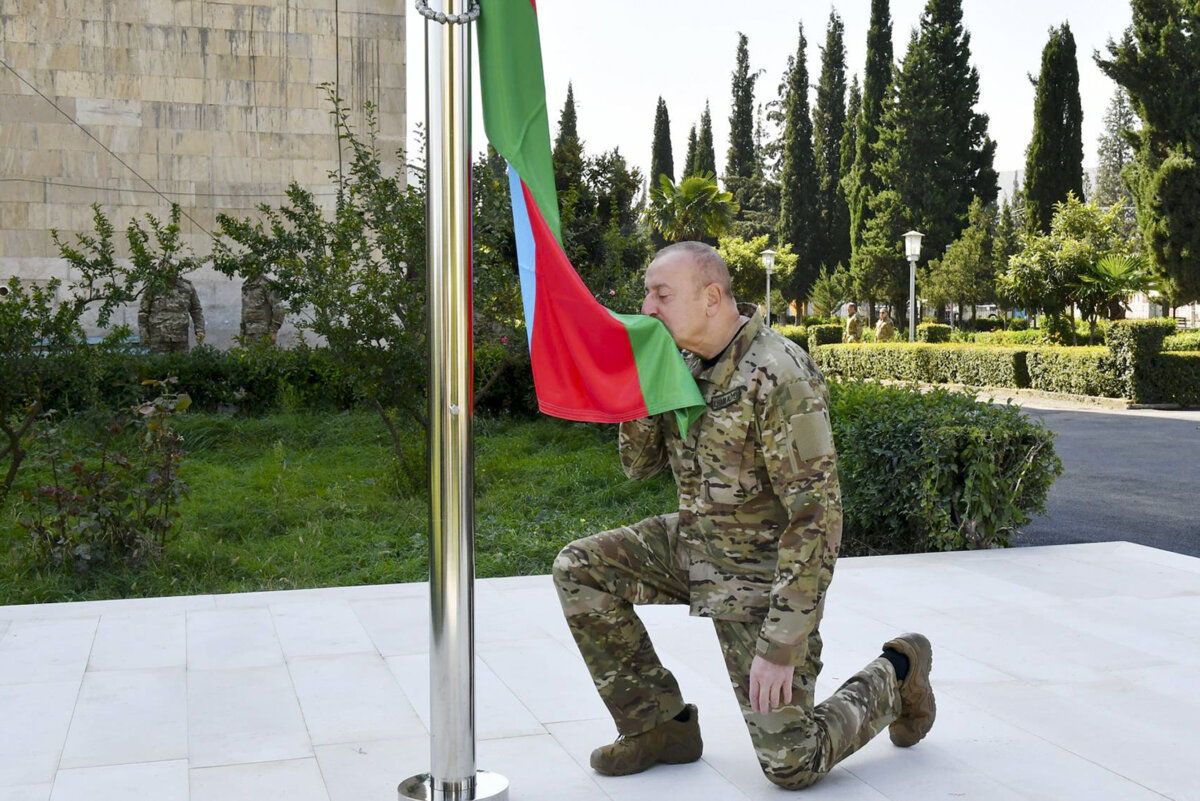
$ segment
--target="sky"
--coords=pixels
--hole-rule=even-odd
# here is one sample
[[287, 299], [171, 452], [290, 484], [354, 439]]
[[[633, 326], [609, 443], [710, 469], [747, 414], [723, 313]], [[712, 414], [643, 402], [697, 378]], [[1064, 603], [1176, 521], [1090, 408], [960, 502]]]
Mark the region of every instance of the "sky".
[[[871, 0], [838, 0], [832, 3], [807, 0], [762, 0], [744, 5], [736, 0], [537, 0], [552, 138], [570, 81], [574, 87], [580, 136], [590, 156], [615, 147], [644, 174], [648, 171], [657, 97], [663, 96], [669, 110], [674, 159], [678, 168], [684, 156], [689, 128], [698, 122], [706, 100], [711, 103], [718, 170], [726, 163], [732, 76], [739, 32], [747, 34], [751, 68], [763, 72], [756, 85], [756, 104], [775, 98], [790, 54], [797, 52], [799, 24], [803, 22], [810, 84], [817, 83], [829, 14], [835, 9], [845, 25], [847, 80], [856, 72], [862, 79]], [[1104, 115], [1116, 87], [1093, 63], [1093, 52], [1104, 52], [1109, 38], [1118, 39], [1131, 20], [1130, 4], [1122, 0], [963, 0], [964, 25], [970, 34], [971, 59], [980, 76], [980, 99], [976, 108], [989, 116], [989, 133], [998, 144], [994, 165], [998, 172], [1022, 170], [1033, 121], [1034, 87], [1049, 29], [1068, 21], [1077, 45], [1083, 115], [1084, 165], [1093, 168]], [[424, 120], [424, 21], [409, 7], [407, 37], [409, 126]], [[925, 4], [924, 0], [891, 0], [894, 53], [901, 60]], [[474, 149], [486, 147], [475, 79]]]

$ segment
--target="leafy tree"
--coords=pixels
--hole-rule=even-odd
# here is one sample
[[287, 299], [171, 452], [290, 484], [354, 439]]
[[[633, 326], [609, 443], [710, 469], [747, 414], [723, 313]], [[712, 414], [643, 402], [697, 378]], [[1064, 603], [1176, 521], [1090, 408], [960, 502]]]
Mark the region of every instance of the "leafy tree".
[[[73, 244], [63, 240], [56, 229], [50, 233], [74, 280], [68, 285], [58, 279], [27, 285], [14, 276], [0, 287], [0, 436], [0, 502], [4, 502], [28, 453], [29, 442], [45, 412], [44, 401], [49, 384], [88, 370], [91, 363], [81, 322], [85, 314], [94, 313], [99, 327], [106, 328], [119, 305], [135, 300], [146, 283], [155, 279], [158, 266], [166, 261], [188, 267], [198, 261], [179, 240], [179, 207], [173, 206], [167, 224], [148, 214], [149, 232], [134, 218], [125, 231], [134, 257], [131, 264], [117, 261], [113, 225], [99, 205], [92, 205], [94, 233], [77, 233]], [[118, 328], [112, 339], [122, 340], [127, 331]]]
[[941, 258], [930, 260], [921, 284], [921, 294], [940, 308], [945, 303], [953, 303], [963, 308], [993, 301], [996, 295], [996, 280], [998, 268], [996, 253], [997, 214], [995, 208], [985, 206], [977, 197], [970, 207], [968, 225]]
[[713, 141], [711, 114], [708, 102], [707, 101], [701, 117], [694, 160], [691, 165], [688, 175], [694, 176], [715, 175], [716, 171], [715, 153]]
[[342, 101], [327, 89], [340, 139], [351, 155], [346, 170], [329, 174], [337, 196], [332, 214], [327, 214], [311, 191], [294, 182], [287, 191], [287, 202], [276, 209], [265, 204], [259, 207], [259, 219], [219, 215], [214, 247], [215, 268], [231, 276], [263, 264], [271, 264], [275, 290], [293, 314], [298, 327], [318, 335], [352, 377], [363, 398], [374, 405], [391, 434], [397, 458], [403, 458], [404, 448], [393, 421], [397, 413], [426, 424], [427, 352], [425, 190], [423, 165], [412, 165], [417, 178], [406, 186], [401, 166], [392, 174], [385, 174], [376, 142], [377, 125], [374, 107], [365, 108], [366, 138], [353, 129]]
[[685, 177], [677, 186], [663, 176], [652, 194], [649, 212], [650, 223], [670, 243], [693, 240], [714, 243], [730, 228], [736, 218], [737, 206], [731, 193], [720, 189], [713, 174]]
[[[669, 114], [665, 101], [659, 96], [655, 117], [650, 172], [649, 178], [652, 184], [658, 181], [658, 175], [666, 175], [671, 181], [675, 181], [674, 164], [672, 152]], [[694, 129], [692, 135], [694, 141]]]
[[1093, 343], [1098, 319], [1106, 315], [1115, 308], [1128, 312], [1128, 298], [1138, 292], [1148, 292], [1156, 286], [1153, 276], [1144, 258], [1127, 254], [1109, 253], [1102, 256], [1093, 264], [1088, 266], [1080, 275], [1080, 283], [1077, 290], [1079, 308], [1089, 324], [1089, 345]]
[[1025, 196], [1027, 207], [1026, 222], [1031, 231], [1044, 233], [1049, 230], [1054, 205], [1071, 193], [1083, 198], [1083, 178], [1082, 111], [1079, 90], [1079, 77], [1075, 42], [1068, 23], [1052, 29], [1042, 54], [1041, 72], [1036, 85], [1033, 135], [1026, 154]]
[[878, 157], [876, 145], [893, 84], [893, 59], [892, 26], [888, 0], [872, 0], [869, 31], [867, 38], [867, 58], [860, 109], [853, 118], [854, 134], [854, 158], [852, 168], [843, 178], [849, 216], [849, 233], [852, 256], [851, 269], [861, 294], [872, 303], [884, 280], [884, 276], [878, 274], [878, 261], [866, 259], [864, 235], [871, 215], [871, 200], [883, 187], [872, 166]]
[[855, 253], [860, 271], [891, 296], [894, 307], [900, 309], [906, 292], [908, 267], [903, 252], [902, 233], [912, 228], [925, 234], [922, 249], [925, 254], [941, 254], [966, 226], [970, 204], [974, 196], [991, 205], [998, 193], [993, 162], [995, 144], [987, 135], [987, 116], [974, 111], [979, 95], [978, 71], [970, 64], [970, 35], [962, 26], [961, 0], [928, 0], [918, 28], [913, 31], [903, 63], [897, 73], [896, 101], [886, 108], [872, 170], [885, 189], [874, 195], [864, 245]]
[[1092, 270], [1102, 257], [1112, 254], [1123, 256], [1133, 255], [1131, 244], [1121, 235], [1117, 209], [1102, 210], [1095, 202], [1085, 203], [1071, 193], [1066, 200], [1057, 204], [1049, 234], [1023, 234], [1021, 251], [1010, 259], [1005, 273], [999, 277], [998, 288], [1002, 297], [1031, 312], [1041, 311], [1052, 317], [1060, 317], [1081, 301], [1082, 276]]
[[826, 265], [850, 262], [849, 211], [840, 185], [843, 140], [846, 130], [846, 72], [843, 22], [835, 10], [830, 12], [825, 43], [821, 50], [821, 69], [813, 112], [813, 146], [817, 176], [817, 207], [818, 227], [814, 242], [813, 262]]
[[1119, 42], [1108, 41], [1108, 58], [1096, 57], [1097, 66], [1126, 91], [1143, 126], [1131, 136], [1136, 146], [1135, 159], [1125, 174], [1136, 204], [1138, 222], [1150, 256], [1157, 270], [1170, 278], [1183, 299], [1200, 298], [1200, 220], [1195, 211], [1200, 205], [1200, 93], [1195, 92], [1200, 80], [1200, 6], [1190, 0], [1131, 0], [1132, 23]]
[[[720, 238], [717, 249], [729, 268], [732, 292], [741, 301], [757, 303], [765, 294], [766, 274], [761, 261], [761, 252], [769, 247], [770, 237], [766, 234], [749, 239], [733, 236]], [[779, 288], [786, 285], [797, 263], [797, 256], [791, 252], [790, 246], [784, 245], [777, 252], [772, 275], [772, 294], [771, 307], [777, 314], [785, 307], [785, 300]]]
[[[692, 167], [697, 158], [698, 146], [697, 130], [694, 124], [690, 129], [688, 139], [687, 149], [683, 167], [683, 177], [687, 177], [693, 174]], [[653, 186], [653, 179], [650, 184]]]
[[785, 113], [780, 181], [780, 212], [777, 237], [780, 244], [787, 244], [801, 257], [789, 289], [791, 297], [802, 303], [818, 273], [819, 264], [813, 259], [813, 246], [818, 224], [818, 210], [816, 204], [817, 183], [814, 153], [812, 143], [812, 121], [809, 113], [806, 59], [806, 41], [801, 22], [799, 29], [797, 54], [789, 59], [786, 84]]
[[1098, 167], [1094, 197], [1102, 208], [1107, 208], [1124, 201], [1132, 213], [1134, 207], [1134, 198], [1123, 178], [1124, 171], [1134, 161], [1135, 155], [1133, 144], [1136, 140], [1137, 118], [1128, 100], [1128, 94], [1119, 86], [1114, 92], [1103, 121], [1103, 132], [1099, 138], [1097, 151]]
[[831, 316], [842, 303], [853, 296], [853, 278], [849, 272], [844, 266], [839, 264], [831, 274], [827, 267], [823, 266], [808, 295], [808, 301], [814, 313]]

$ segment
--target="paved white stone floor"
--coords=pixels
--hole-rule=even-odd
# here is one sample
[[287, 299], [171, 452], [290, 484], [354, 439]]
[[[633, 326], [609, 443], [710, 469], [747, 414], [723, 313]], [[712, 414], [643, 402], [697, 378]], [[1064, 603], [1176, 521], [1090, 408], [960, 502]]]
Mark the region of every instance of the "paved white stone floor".
[[[399, 780], [428, 769], [427, 587], [415, 584], [0, 608], [0, 801], [187, 801], [394, 801]], [[898, 630], [924, 630], [934, 643], [939, 719], [928, 740], [909, 750], [896, 749], [882, 735], [802, 797], [860, 800], [1021, 799], [1120, 801], [1200, 798], [1200, 560], [1123, 542], [998, 551], [841, 559], [823, 623], [826, 664], [817, 695], [825, 694], [877, 653], [882, 642]], [[642, 607], [660, 654], [700, 710], [706, 745], [704, 761], [620, 779], [599, 778], [586, 766], [589, 750], [615, 734], [564, 625], [548, 577], [483, 580], [477, 586], [477, 690], [479, 766], [508, 776], [513, 800], [777, 799], [785, 794], [761, 777], [730, 690], [710, 623], [675, 607]]]

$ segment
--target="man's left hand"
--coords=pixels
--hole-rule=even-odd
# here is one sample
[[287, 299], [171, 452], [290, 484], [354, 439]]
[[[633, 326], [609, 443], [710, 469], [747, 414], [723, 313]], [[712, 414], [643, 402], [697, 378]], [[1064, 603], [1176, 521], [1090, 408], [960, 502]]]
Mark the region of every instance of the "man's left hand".
[[792, 699], [792, 684], [794, 672], [794, 665], [779, 665], [767, 660], [758, 654], [753, 659], [750, 672], [749, 693], [751, 706], [754, 711], [760, 713], [767, 713], [780, 706], [790, 704]]

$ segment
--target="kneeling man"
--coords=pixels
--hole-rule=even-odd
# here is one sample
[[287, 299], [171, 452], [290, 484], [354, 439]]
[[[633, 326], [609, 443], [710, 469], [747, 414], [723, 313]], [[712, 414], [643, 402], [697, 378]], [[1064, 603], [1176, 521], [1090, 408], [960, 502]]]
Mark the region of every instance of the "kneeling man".
[[692, 614], [713, 618], [731, 681], [765, 776], [777, 785], [797, 789], [811, 785], [886, 727], [895, 745], [909, 747], [923, 738], [933, 724], [936, 709], [929, 679], [932, 649], [921, 634], [903, 634], [886, 643], [881, 654], [818, 706], [813, 691], [822, 662], [819, 624], [841, 537], [842, 511], [826, 384], [810, 357], [798, 346], [764, 325], [753, 305], [738, 306], [731, 293], [727, 266], [714, 248], [687, 241], [661, 250], [646, 271], [643, 312], [662, 321], [684, 353], [706, 401], [706, 411], [683, 437], [671, 413], [620, 425], [621, 466], [632, 479], [648, 478], [670, 464], [678, 489], [678, 511], [575, 541], [564, 548], [554, 563], [554, 580], [571, 630], [602, 698], [614, 718], [620, 738], [592, 752], [591, 767], [607, 776], [637, 773], [657, 764], [699, 760], [703, 750], [696, 707], [685, 703], [674, 676], [660, 662], [633, 604], [689, 603]]

